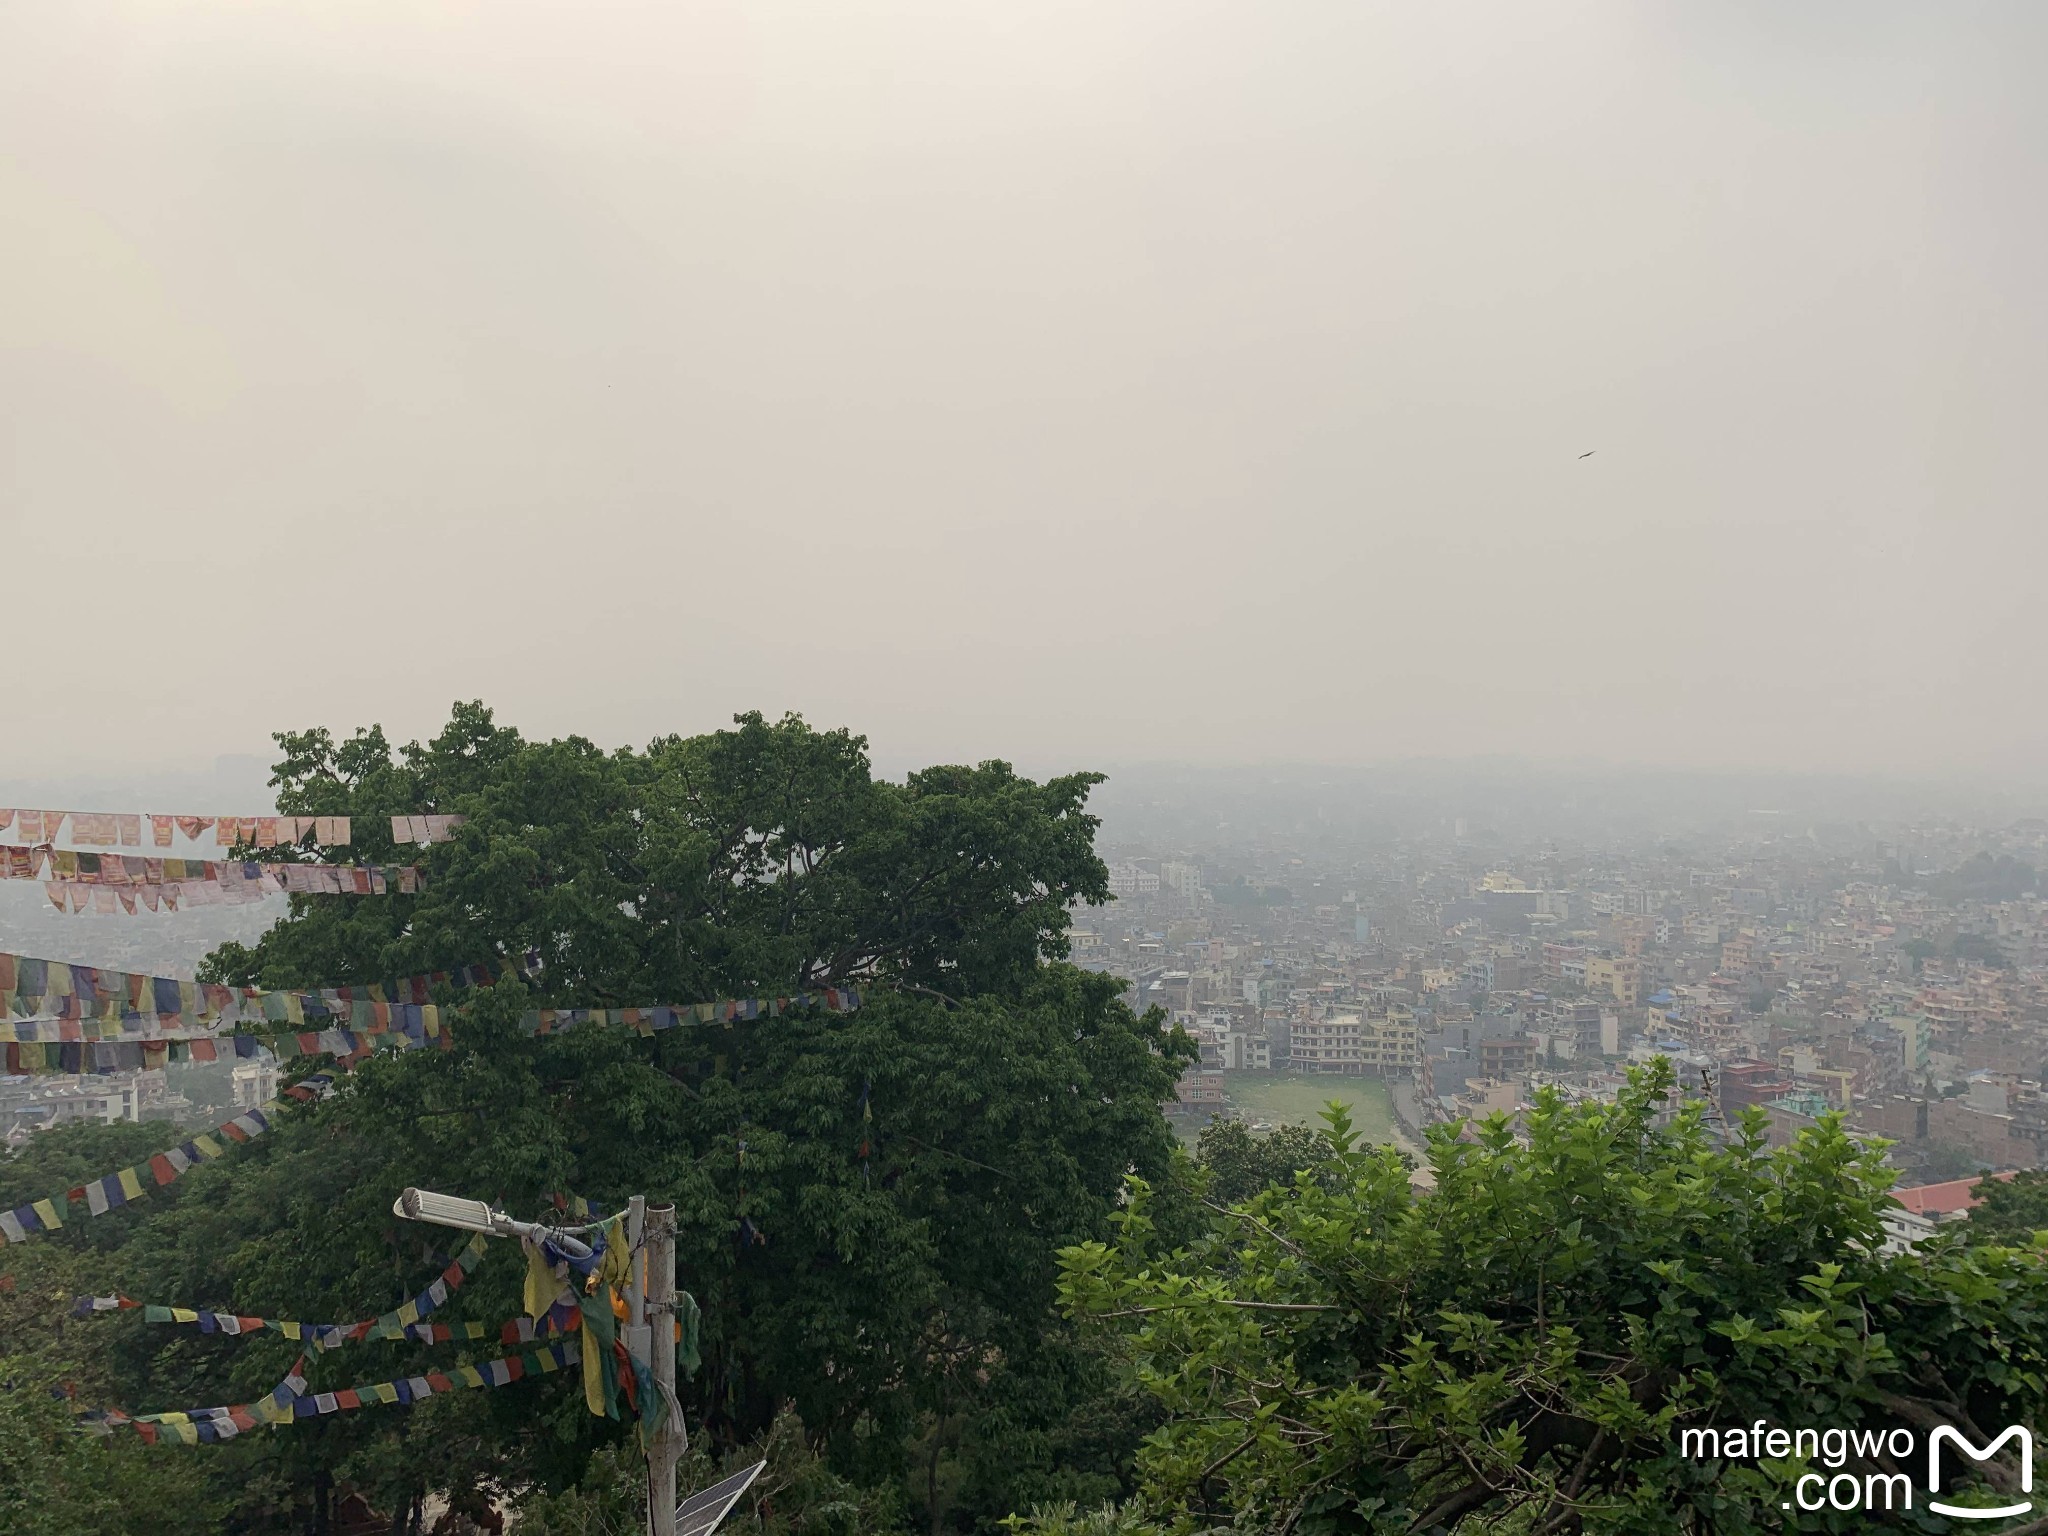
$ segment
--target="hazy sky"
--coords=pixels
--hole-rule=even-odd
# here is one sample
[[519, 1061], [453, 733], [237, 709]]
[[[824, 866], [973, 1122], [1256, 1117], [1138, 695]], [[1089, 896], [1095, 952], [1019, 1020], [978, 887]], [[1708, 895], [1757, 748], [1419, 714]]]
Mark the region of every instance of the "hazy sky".
[[2048, 779], [2048, 527], [2042, 495], [2047, 7], [2019, 4], [1368, 5], [1360, 0], [900, 0], [225, 4], [0, 2], [0, 557], [14, 600], [2, 776], [265, 750], [270, 729], [373, 720], [417, 734], [475, 695], [527, 730], [635, 742], [758, 707], [867, 731], [885, 760], [1367, 759], [1475, 753]]

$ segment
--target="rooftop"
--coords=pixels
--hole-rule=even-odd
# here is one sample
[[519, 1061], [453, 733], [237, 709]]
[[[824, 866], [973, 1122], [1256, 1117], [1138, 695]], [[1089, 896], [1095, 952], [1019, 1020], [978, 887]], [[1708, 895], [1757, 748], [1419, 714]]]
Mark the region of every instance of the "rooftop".
[[[1892, 1198], [1909, 1212], [1931, 1216], [1949, 1215], [1966, 1210], [1978, 1203], [1972, 1192], [1980, 1180], [1979, 1176], [1892, 1191]], [[1988, 1176], [2002, 1180], [2009, 1180], [2015, 1176], [2012, 1170]]]

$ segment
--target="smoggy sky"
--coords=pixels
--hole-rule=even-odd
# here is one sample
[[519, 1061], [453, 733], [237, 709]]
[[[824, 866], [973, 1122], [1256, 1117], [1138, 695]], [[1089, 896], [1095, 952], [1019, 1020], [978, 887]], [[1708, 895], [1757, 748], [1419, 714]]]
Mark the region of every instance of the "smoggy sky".
[[1358, 0], [834, 0], [0, 4], [0, 552], [14, 606], [1, 776], [265, 751], [271, 729], [382, 720], [400, 736], [430, 732], [453, 698], [482, 697], [527, 731], [635, 743], [758, 707], [867, 731], [884, 760], [1370, 760], [1477, 753], [2048, 780], [2042, 427], [2046, 10], [2037, 4], [1368, 5]]

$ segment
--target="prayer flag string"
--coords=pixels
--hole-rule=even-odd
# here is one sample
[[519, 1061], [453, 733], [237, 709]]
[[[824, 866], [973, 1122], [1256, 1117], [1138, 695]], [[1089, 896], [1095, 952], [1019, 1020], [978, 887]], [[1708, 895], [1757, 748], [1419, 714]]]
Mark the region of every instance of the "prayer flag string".
[[0, 808], [0, 833], [13, 827], [26, 842], [45, 842], [57, 839], [67, 818], [72, 822], [71, 840], [83, 845], [142, 847], [143, 822], [147, 820], [153, 846], [171, 848], [177, 831], [195, 843], [210, 830], [218, 847], [227, 848], [239, 845], [268, 847], [299, 845], [308, 839], [320, 846], [347, 846], [352, 841], [350, 816], [202, 816], [79, 812]]
[[212, 1061], [227, 1056], [253, 1058], [267, 1048], [283, 1061], [311, 1055], [334, 1056], [343, 1066], [352, 1066], [380, 1047], [401, 1051], [432, 1043], [449, 1044], [438, 1006], [397, 1004], [380, 1006], [376, 1015], [354, 1029], [291, 1030], [261, 1026], [243, 1031], [117, 1035], [88, 1021], [55, 1020], [0, 1022], [0, 1057], [13, 1075], [47, 1072], [88, 1075], [160, 1068], [167, 1062]]
[[358, 895], [413, 894], [425, 888], [424, 873], [415, 865], [366, 865], [244, 860], [202, 860], [58, 849], [46, 844], [0, 843], [0, 878], [67, 885], [102, 886], [139, 891], [154, 887], [166, 891], [201, 884], [217, 885], [225, 890], [245, 889], [260, 896], [278, 893]]
[[116, 1035], [148, 1031], [143, 1023], [128, 1030], [129, 1021], [174, 1021], [173, 1025], [258, 1020], [275, 1023], [327, 1022], [352, 1025], [364, 1017], [358, 1004], [430, 1004], [435, 986], [484, 987], [514, 976], [531, 977], [541, 966], [538, 953], [414, 975], [397, 980], [311, 989], [269, 989], [202, 983], [0, 952], [0, 1002], [8, 1014], [28, 1018], [111, 1021], [124, 1026]]
[[533, 1375], [550, 1374], [581, 1362], [580, 1341], [571, 1338], [561, 1343], [484, 1362], [331, 1392], [307, 1393], [302, 1362], [278, 1389], [258, 1404], [133, 1416], [112, 1409], [82, 1416], [93, 1427], [109, 1430], [131, 1427], [148, 1443], [188, 1444], [218, 1443], [267, 1424], [275, 1426], [381, 1404], [409, 1404], [433, 1396], [461, 1390], [504, 1386]]
[[817, 1008], [836, 1013], [854, 1012], [861, 1006], [862, 994], [856, 989], [827, 987], [780, 997], [733, 999], [693, 1004], [604, 1009], [591, 1008], [529, 1010], [521, 1016], [519, 1028], [526, 1034], [547, 1035], [586, 1025], [627, 1027], [644, 1036], [689, 1024], [722, 1024], [780, 1016], [793, 1011]]
[[142, 1310], [145, 1323], [196, 1326], [202, 1334], [245, 1335], [269, 1330], [324, 1351], [360, 1341], [411, 1337], [427, 1343], [439, 1338], [502, 1338], [505, 1343], [531, 1342], [533, 1332], [506, 1334], [495, 1328], [486, 1332], [482, 1324], [435, 1324], [427, 1321], [463, 1284], [486, 1252], [486, 1237], [475, 1235], [425, 1290], [392, 1310], [377, 1317], [350, 1323], [321, 1324], [250, 1316], [208, 1310], [141, 1303], [121, 1295], [76, 1298], [72, 1314], [82, 1317], [129, 1310]]
[[[145, 820], [153, 847], [172, 848], [177, 833], [196, 843], [210, 831], [219, 848], [300, 846], [309, 841], [318, 846], [349, 846], [353, 840], [351, 816], [199, 816], [151, 813], [108, 813], [0, 808], [0, 833], [12, 828], [27, 842], [52, 842], [61, 836], [65, 821], [71, 821], [71, 842], [102, 847], [141, 847]], [[467, 819], [461, 815], [417, 815], [403, 814], [388, 817], [393, 842], [425, 845], [451, 841], [456, 828]]]
[[291, 1421], [291, 1406], [306, 1389], [306, 1357], [300, 1355], [279, 1385], [254, 1404], [166, 1412], [131, 1416], [117, 1409], [82, 1412], [79, 1416], [83, 1427], [105, 1430], [132, 1425], [145, 1440], [155, 1444], [161, 1431], [175, 1442], [198, 1443], [201, 1438], [195, 1426], [210, 1426], [213, 1432], [203, 1437], [212, 1440], [228, 1439], [261, 1423], [279, 1424]]
[[395, 815], [390, 818], [391, 837], [396, 844], [414, 843], [425, 845], [452, 841], [454, 828], [464, 823], [465, 817], [458, 815]]
[[[350, 1007], [351, 1027], [314, 1030], [271, 1029], [163, 1030], [163, 1015], [130, 1015], [117, 1023], [85, 1017], [0, 1022], [0, 1060], [9, 1074], [57, 1073], [89, 1075], [158, 1068], [169, 1062], [216, 1060], [227, 1054], [252, 1058], [266, 1048], [285, 1060], [311, 1055], [331, 1056], [347, 1068], [381, 1048], [402, 1051], [437, 1042], [444, 1050], [452, 1044], [447, 1021], [438, 1005], [356, 1003]], [[623, 1009], [527, 1010], [518, 1025], [527, 1035], [549, 1035], [580, 1027], [625, 1027], [645, 1036], [687, 1025], [709, 1025], [778, 1017], [801, 1007], [844, 1013], [858, 1009], [862, 996], [853, 989], [834, 989], [777, 998], [724, 1000], [699, 1004]], [[282, 998], [281, 1012], [306, 1018], [300, 994], [271, 994], [265, 1003]]]
[[[151, 1189], [167, 1186], [195, 1166], [224, 1156], [230, 1145], [247, 1142], [269, 1131], [279, 1099], [236, 1116], [209, 1133], [201, 1133], [140, 1165], [129, 1167], [50, 1197], [0, 1212], [0, 1247], [24, 1242], [36, 1234], [57, 1230], [83, 1213], [97, 1217], [140, 1198]], [[307, 1102], [323, 1095], [331, 1086], [331, 1077], [319, 1073], [285, 1089], [285, 1096]]]

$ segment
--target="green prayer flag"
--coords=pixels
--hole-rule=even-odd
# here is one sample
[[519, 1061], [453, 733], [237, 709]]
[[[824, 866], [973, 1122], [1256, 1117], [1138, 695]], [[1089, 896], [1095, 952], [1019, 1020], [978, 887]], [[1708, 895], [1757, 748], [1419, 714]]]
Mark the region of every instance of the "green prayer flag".
[[687, 1292], [677, 1292], [674, 1298], [674, 1316], [678, 1326], [679, 1336], [676, 1340], [677, 1362], [686, 1379], [693, 1379], [701, 1365], [700, 1335], [701, 1315], [699, 1307], [693, 1296]]

